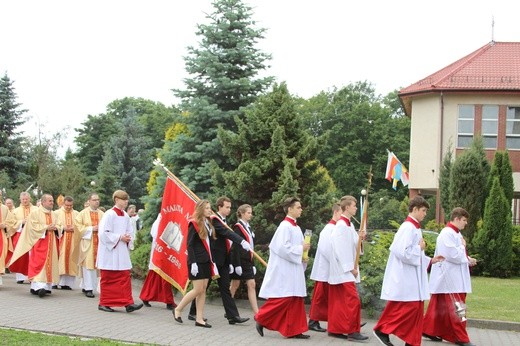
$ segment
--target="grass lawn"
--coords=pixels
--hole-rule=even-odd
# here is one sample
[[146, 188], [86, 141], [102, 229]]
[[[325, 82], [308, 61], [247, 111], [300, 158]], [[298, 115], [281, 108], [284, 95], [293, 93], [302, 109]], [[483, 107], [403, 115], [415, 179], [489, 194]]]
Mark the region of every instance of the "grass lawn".
[[472, 293], [467, 295], [467, 317], [473, 319], [477, 319], [498, 320], [514, 322], [520, 322], [520, 301], [519, 297], [520, 287], [520, 277], [505, 279], [481, 277], [472, 277]]
[[128, 345], [128, 343], [119, 342], [103, 339], [88, 339], [76, 337], [59, 336], [34, 332], [0, 328], [0, 340], [2, 345], [80, 345], [102, 345], [100, 346], [109, 345]]

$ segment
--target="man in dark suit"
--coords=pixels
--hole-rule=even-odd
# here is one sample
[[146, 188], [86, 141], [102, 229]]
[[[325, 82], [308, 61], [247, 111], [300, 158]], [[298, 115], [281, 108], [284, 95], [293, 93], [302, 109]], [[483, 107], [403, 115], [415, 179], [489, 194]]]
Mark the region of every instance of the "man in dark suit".
[[[244, 240], [225, 226], [227, 225], [226, 219], [231, 212], [231, 200], [226, 197], [219, 197], [216, 202], [217, 208], [217, 215], [212, 216], [212, 222], [216, 232], [217, 239], [211, 241], [211, 247], [212, 259], [218, 269], [220, 277], [217, 281], [225, 312], [225, 316], [228, 320], [229, 324], [244, 323], [250, 319], [240, 317], [239, 313], [234, 300], [230, 292], [230, 272], [232, 269], [229, 256], [229, 247], [228, 239], [242, 246], [247, 251], [251, 250], [249, 243]], [[195, 301], [193, 301], [190, 308], [188, 319], [195, 320], [196, 310]]]

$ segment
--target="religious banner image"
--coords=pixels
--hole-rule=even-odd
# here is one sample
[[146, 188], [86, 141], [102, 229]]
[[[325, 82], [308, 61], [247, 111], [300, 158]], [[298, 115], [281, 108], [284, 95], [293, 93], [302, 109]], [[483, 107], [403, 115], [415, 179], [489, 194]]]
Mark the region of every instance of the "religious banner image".
[[158, 230], [156, 245], [153, 250], [152, 263], [155, 267], [154, 269], [158, 274], [177, 288], [184, 295], [188, 286], [187, 249], [186, 241], [188, 232], [188, 220], [191, 218], [195, 208], [196, 201], [187, 193], [171, 178], [167, 178], [164, 191], [161, 208], [161, 219]]

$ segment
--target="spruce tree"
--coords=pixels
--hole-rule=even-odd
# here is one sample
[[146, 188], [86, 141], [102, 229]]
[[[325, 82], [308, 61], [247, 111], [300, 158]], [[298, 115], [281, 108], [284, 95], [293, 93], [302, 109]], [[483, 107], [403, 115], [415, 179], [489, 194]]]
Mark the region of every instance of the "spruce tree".
[[297, 109], [297, 102], [290, 94], [285, 84], [275, 85], [270, 93], [261, 97], [246, 111], [245, 119], [235, 118], [238, 128], [236, 132], [223, 129], [219, 129], [219, 138], [223, 144], [223, 151], [237, 168], [230, 171], [215, 168], [214, 175], [215, 195], [225, 194], [232, 199], [235, 205], [246, 203], [253, 206], [255, 216], [253, 222], [254, 228], [263, 231], [257, 234], [258, 243], [268, 243], [273, 231], [284, 215], [280, 205], [287, 196], [300, 196], [304, 210], [300, 222], [303, 228], [312, 228], [325, 221], [330, 215], [330, 209], [336, 193], [335, 186], [327, 171], [316, 158], [317, 152], [317, 143], [307, 130]]
[[504, 193], [500, 184], [499, 177], [495, 177], [488, 197], [486, 203], [482, 228], [474, 238], [474, 248], [478, 255], [480, 271], [486, 276], [507, 277], [511, 275], [512, 255], [512, 240], [513, 232], [511, 220], [511, 213]]
[[8, 76], [6, 72], [0, 80], [0, 171], [4, 171], [9, 178], [9, 185], [14, 185], [26, 181], [28, 177], [25, 173], [26, 167], [26, 160], [23, 148], [23, 138], [19, 132], [19, 128], [25, 121], [23, 115], [28, 111], [25, 109], [21, 109], [21, 104], [17, 102], [17, 95], [13, 86], [13, 82]]
[[496, 151], [494, 157], [493, 162], [491, 166], [489, 175], [487, 181], [487, 187], [486, 191], [490, 191], [495, 178], [498, 177], [500, 182], [501, 178], [502, 172], [502, 170], [503, 152], [499, 151]]
[[273, 79], [272, 77], [258, 77], [258, 74], [267, 68], [266, 62], [271, 56], [262, 52], [255, 46], [262, 37], [265, 30], [256, 28], [256, 24], [252, 19], [252, 9], [240, 0], [215, 0], [213, 4], [214, 12], [208, 15], [209, 24], [199, 24], [196, 34], [201, 39], [199, 47], [188, 47], [188, 56], [185, 57], [186, 70], [191, 76], [184, 80], [187, 89], [174, 91], [182, 100], [182, 108], [190, 114], [185, 120], [189, 132], [177, 136], [172, 145], [172, 164], [174, 173], [196, 193], [205, 193], [210, 190], [212, 162], [226, 169], [232, 168], [222, 153], [221, 146], [217, 139], [217, 128], [220, 126], [226, 129], [235, 130], [234, 116], [243, 116], [241, 108], [250, 104], [269, 86]]

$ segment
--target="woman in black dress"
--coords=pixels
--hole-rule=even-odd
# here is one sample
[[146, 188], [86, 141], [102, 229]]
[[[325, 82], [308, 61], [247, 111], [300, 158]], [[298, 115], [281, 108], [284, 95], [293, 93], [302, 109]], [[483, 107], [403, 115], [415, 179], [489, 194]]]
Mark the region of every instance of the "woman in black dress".
[[208, 200], [201, 200], [196, 205], [192, 220], [189, 220], [187, 243], [189, 279], [192, 281], [193, 287], [182, 299], [173, 312], [174, 318], [177, 322], [182, 323], [181, 313], [185, 306], [195, 299], [197, 312], [195, 325], [201, 327], [210, 328], [211, 326], [203, 319], [206, 290], [210, 278], [218, 275], [218, 270], [212, 260], [209, 237], [216, 238], [215, 232], [210, 217], [212, 214], [211, 206]]

